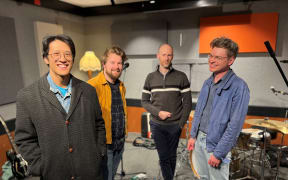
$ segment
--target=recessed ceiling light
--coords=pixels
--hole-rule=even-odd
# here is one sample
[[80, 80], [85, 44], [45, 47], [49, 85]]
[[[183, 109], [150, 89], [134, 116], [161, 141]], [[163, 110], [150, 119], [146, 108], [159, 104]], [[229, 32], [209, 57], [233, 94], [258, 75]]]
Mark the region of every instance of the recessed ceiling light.
[[[103, 6], [112, 5], [112, 4], [111, 0], [58, 0], [64, 2], [77, 6], [85, 8], [90, 7], [99, 6]], [[131, 3], [147, 1], [149, 0], [114, 0], [114, 3], [117, 4], [122, 4]], [[155, 0], [154, 1], [155, 3]]]
[[77, 6], [85, 8], [90, 7], [99, 6], [103, 6], [112, 5], [111, 0], [96, 0], [98, 1], [92, 0], [84, 0], [78, 1], [80, 0], [58, 0], [64, 2]]
[[154, 0], [150, 0], [150, 4], [154, 4], [156, 1]]

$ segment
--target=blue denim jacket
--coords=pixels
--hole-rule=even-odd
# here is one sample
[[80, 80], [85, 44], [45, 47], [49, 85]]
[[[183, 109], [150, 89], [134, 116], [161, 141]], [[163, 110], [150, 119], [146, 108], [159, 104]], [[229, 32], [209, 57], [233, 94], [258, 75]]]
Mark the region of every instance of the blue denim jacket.
[[[206, 140], [207, 152], [213, 152], [213, 155], [218, 159], [223, 160], [235, 144], [242, 128], [248, 109], [248, 107], [250, 96], [249, 90], [247, 84], [233, 72], [228, 75], [223, 84], [217, 89], [214, 98], [210, 115], [210, 119], [208, 127], [208, 131]], [[196, 107], [192, 126], [190, 134], [192, 138], [196, 138], [197, 134], [198, 134], [201, 117], [207, 100], [209, 91], [209, 87], [213, 81], [214, 78], [213, 75], [205, 81], [201, 90]]]

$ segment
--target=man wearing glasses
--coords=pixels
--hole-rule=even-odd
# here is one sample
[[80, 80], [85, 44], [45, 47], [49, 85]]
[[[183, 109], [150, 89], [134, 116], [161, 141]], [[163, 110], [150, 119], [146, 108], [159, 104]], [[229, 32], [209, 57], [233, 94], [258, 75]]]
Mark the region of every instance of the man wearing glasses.
[[75, 47], [71, 38], [65, 35], [47, 36], [42, 42], [43, 46], [43, 56], [44, 62], [49, 66], [49, 72], [33, 84], [19, 91], [17, 97], [17, 107], [16, 120], [15, 139], [20, 151], [25, 159], [28, 163], [28, 171], [31, 176], [41, 176], [41, 179], [48, 180], [79, 179], [103, 179], [100, 168], [102, 162], [102, 158], [106, 152], [106, 142], [104, 121], [102, 118], [101, 110], [96, 93], [93, 87], [71, 75], [70, 72], [74, 61], [75, 53]]
[[230, 67], [234, 62], [238, 53], [238, 45], [230, 39], [224, 37], [220, 37], [213, 40], [210, 44], [211, 50], [208, 59], [209, 69], [213, 74], [204, 83], [199, 96], [195, 112], [188, 145], [188, 150], [193, 150], [193, 160], [195, 169], [200, 177], [204, 179], [215, 180], [229, 180], [229, 165], [231, 158], [231, 148], [235, 145], [243, 125], [247, 113], [249, 100], [250, 98], [248, 86], [243, 80], [236, 75]]

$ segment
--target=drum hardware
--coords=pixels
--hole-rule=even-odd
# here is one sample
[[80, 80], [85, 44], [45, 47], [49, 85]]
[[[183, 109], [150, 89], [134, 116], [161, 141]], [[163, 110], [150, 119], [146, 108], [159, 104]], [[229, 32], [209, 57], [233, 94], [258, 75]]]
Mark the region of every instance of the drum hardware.
[[[261, 157], [262, 157], [261, 160], [262, 158], [261, 169], [261, 180], [264, 180], [264, 169], [265, 171], [264, 167], [264, 163], [265, 163], [264, 159], [266, 156], [266, 135], [265, 135], [267, 131], [267, 128], [265, 127], [263, 135], [263, 143], [264, 147], [263, 148], [263, 152], [261, 149]], [[263, 158], [262, 156], [263, 155]]]
[[[185, 145], [181, 140], [180, 143], [177, 149], [177, 165], [178, 169], [182, 169], [180, 168], [183, 167], [184, 163], [187, 163], [189, 159], [189, 152], [187, 148], [189, 137], [189, 120], [187, 120], [186, 125], [185, 141]], [[176, 168], [175, 173], [175, 175], [176, 177], [178, 172]]]
[[[262, 171], [263, 167], [271, 169], [270, 168], [270, 162], [269, 162], [266, 154], [265, 153], [264, 148], [266, 149], [269, 144], [270, 146], [270, 141], [271, 137], [269, 132], [265, 131], [265, 129], [261, 130], [262, 129], [247, 128], [249, 129], [242, 129], [242, 130], [238, 138], [236, 148], [235, 146], [232, 150], [232, 160], [230, 164], [230, 177], [231, 179], [237, 177], [236, 179], [238, 180], [251, 179], [258, 179], [255, 177], [251, 176], [251, 172], [254, 166], [255, 165], [260, 166]], [[243, 167], [239, 167], [239, 162], [240, 164]], [[242, 175], [241, 178], [239, 178], [239, 175]], [[245, 175], [244, 177], [242, 176]]]
[[276, 171], [275, 180], [278, 180], [279, 178], [279, 172], [280, 162], [282, 154], [282, 147], [284, 147], [283, 145], [284, 139], [284, 135], [285, 134], [281, 133], [282, 134], [281, 141], [281, 145], [277, 148], [273, 150], [276, 150], [277, 154], [277, 162]]
[[[260, 126], [260, 127], [264, 128], [264, 130], [263, 135], [264, 133], [263, 139], [261, 143], [263, 143], [263, 148], [261, 148], [260, 158], [262, 158], [259, 160], [262, 160], [261, 165], [261, 180], [264, 179], [264, 168], [265, 164], [264, 163], [270, 168], [270, 163], [268, 160], [266, 163], [266, 151], [267, 145], [270, 145], [269, 141], [269, 137], [266, 136], [266, 132], [271, 129], [282, 134], [281, 141], [281, 145], [283, 145], [284, 139], [284, 135], [287, 134], [288, 134], [288, 124], [285, 122], [274, 120], [270, 120], [267, 118], [263, 119], [249, 119], [245, 121], [245, 123], [256, 126]], [[277, 153], [277, 164], [275, 172], [276, 172], [275, 178], [276, 180], [279, 179], [279, 172], [280, 162], [281, 158], [282, 150], [283, 149], [279, 148], [275, 150]]]
[[8, 128], [4, 120], [0, 114], [0, 121], [2, 124], [5, 130], [11, 144], [12, 148], [11, 150], [10, 150], [6, 153], [7, 157], [7, 159], [11, 162], [12, 166], [12, 170], [13, 174], [16, 178], [22, 179], [23, 178], [28, 177], [28, 165], [27, 161], [23, 158], [19, 151], [17, 146], [14, 141], [13, 137], [12, 137]]
[[[189, 139], [189, 118], [186, 122], [186, 125], [185, 142], [184, 144], [181, 140], [177, 149], [177, 167], [175, 171], [175, 176], [177, 176], [177, 168], [180, 169], [182, 168], [185, 162], [186, 164], [190, 162], [190, 166], [192, 169], [195, 176], [200, 178], [196, 171], [195, 170], [192, 163], [192, 152], [191, 150], [189, 154], [189, 150], [187, 148], [188, 143]], [[193, 118], [195, 110], [191, 111], [189, 117], [192, 118]]]

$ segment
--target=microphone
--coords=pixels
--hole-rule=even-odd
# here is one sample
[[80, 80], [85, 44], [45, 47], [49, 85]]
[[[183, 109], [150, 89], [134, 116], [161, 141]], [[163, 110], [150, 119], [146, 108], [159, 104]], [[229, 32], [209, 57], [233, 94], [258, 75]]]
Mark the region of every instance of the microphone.
[[275, 95], [280, 94], [284, 95], [288, 95], [288, 93], [284, 91], [282, 91], [276, 90], [272, 85], [270, 88], [271, 90]]
[[129, 63], [128, 62], [123, 65], [123, 69], [121, 70], [124, 70], [129, 67]]
[[272, 92], [276, 94], [277, 96], [276, 92], [276, 88], [275, 90], [274, 86], [271, 86], [270, 88]]
[[281, 63], [288, 63], [288, 60], [280, 60]]

